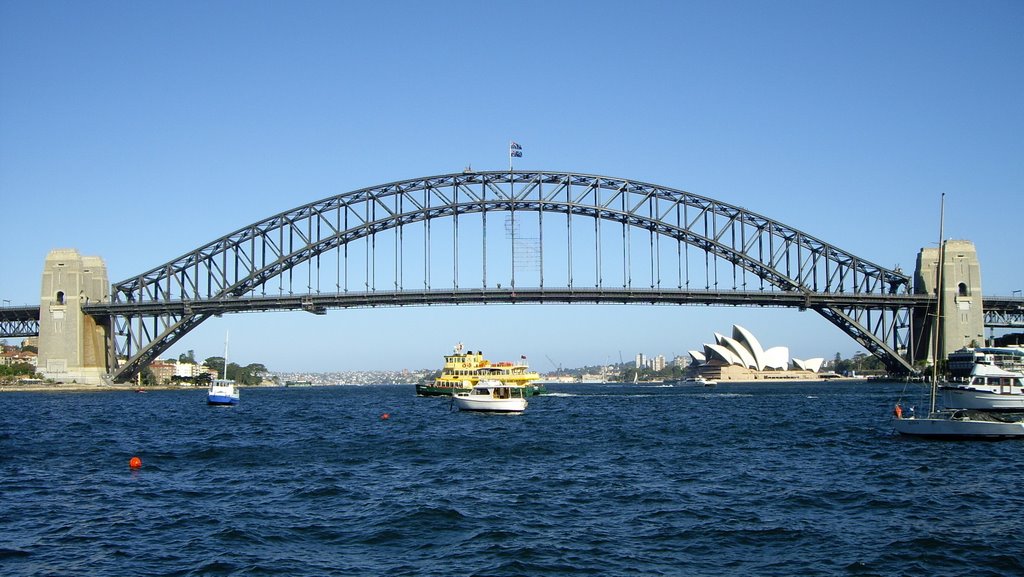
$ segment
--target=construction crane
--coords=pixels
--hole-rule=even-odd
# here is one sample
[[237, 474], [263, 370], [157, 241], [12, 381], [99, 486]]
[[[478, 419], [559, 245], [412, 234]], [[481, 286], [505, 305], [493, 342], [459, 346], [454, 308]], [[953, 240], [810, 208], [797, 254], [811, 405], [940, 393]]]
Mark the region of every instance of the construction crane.
[[551, 357], [546, 354], [545, 355], [545, 356], [550, 363], [555, 367], [556, 371], [560, 372], [562, 369], [561, 365], [556, 363]]

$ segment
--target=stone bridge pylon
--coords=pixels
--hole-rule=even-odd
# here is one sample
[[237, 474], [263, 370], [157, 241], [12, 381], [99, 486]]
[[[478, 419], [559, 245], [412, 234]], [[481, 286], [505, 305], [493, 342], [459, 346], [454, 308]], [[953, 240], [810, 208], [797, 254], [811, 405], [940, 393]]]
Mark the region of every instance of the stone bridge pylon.
[[48, 378], [65, 383], [103, 384], [112, 364], [108, 350], [108, 327], [82, 311], [83, 305], [110, 301], [110, 287], [105, 262], [98, 256], [82, 256], [76, 249], [54, 249], [46, 256], [42, 277], [39, 326], [38, 371]]

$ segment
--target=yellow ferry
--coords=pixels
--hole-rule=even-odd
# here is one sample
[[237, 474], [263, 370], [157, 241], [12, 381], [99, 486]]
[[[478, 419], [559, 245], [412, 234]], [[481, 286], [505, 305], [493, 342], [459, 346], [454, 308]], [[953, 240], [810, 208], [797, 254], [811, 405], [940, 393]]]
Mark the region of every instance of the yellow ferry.
[[522, 388], [524, 396], [529, 396], [546, 393], [545, 385], [535, 382], [541, 377], [538, 373], [530, 371], [524, 355], [519, 362], [506, 361], [493, 363], [485, 359], [482, 352], [463, 351], [463, 345], [460, 343], [455, 346], [452, 354], [444, 356], [445, 363], [441, 375], [431, 383], [416, 384], [416, 393], [420, 396], [451, 396], [458, 392], [469, 392], [481, 380], [499, 381], [502, 385], [510, 385]]

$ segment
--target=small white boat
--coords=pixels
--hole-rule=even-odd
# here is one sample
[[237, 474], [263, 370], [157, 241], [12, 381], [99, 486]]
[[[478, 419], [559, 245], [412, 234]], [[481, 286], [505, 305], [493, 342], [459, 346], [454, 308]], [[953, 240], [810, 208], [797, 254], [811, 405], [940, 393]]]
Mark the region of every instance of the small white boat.
[[229, 406], [238, 404], [240, 399], [239, 390], [234, 380], [227, 379], [228, 363], [228, 336], [226, 332], [225, 341], [224, 368], [224, 379], [214, 379], [208, 389], [207, 404], [212, 405]]
[[523, 412], [528, 404], [522, 387], [504, 384], [496, 380], [482, 380], [468, 392], [457, 392], [452, 399], [461, 411], [469, 411], [507, 413], [516, 413]]
[[700, 385], [708, 387], [712, 387], [717, 385], [717, 381], [705, 379], [704, 377], [700, 376], [696, 376], [685, 379], [684, 383], [689, 384]]
[[1004, 370], [992, 364], [979, 363], [974, 365], [968, 383], [946, 383], [940, 387], [943, 406], [948, 409], [966, 409], [996, 411], [1024, 411], [1024, 374]]
[[235, 405], [239, 403], [239, 390], [234, 380], [216, 379], [211, 384], [208, 390], [207, 401], [208, 405]]

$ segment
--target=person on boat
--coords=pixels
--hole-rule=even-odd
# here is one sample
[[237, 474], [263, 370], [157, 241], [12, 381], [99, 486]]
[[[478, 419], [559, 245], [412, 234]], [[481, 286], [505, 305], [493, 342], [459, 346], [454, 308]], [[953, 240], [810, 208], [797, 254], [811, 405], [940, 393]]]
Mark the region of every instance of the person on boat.
[[894, 414], [896, 419], [901, 419], [902, 417], [902, 408], [901, 406], [898, 402], [895, 406], [894, 410]]

